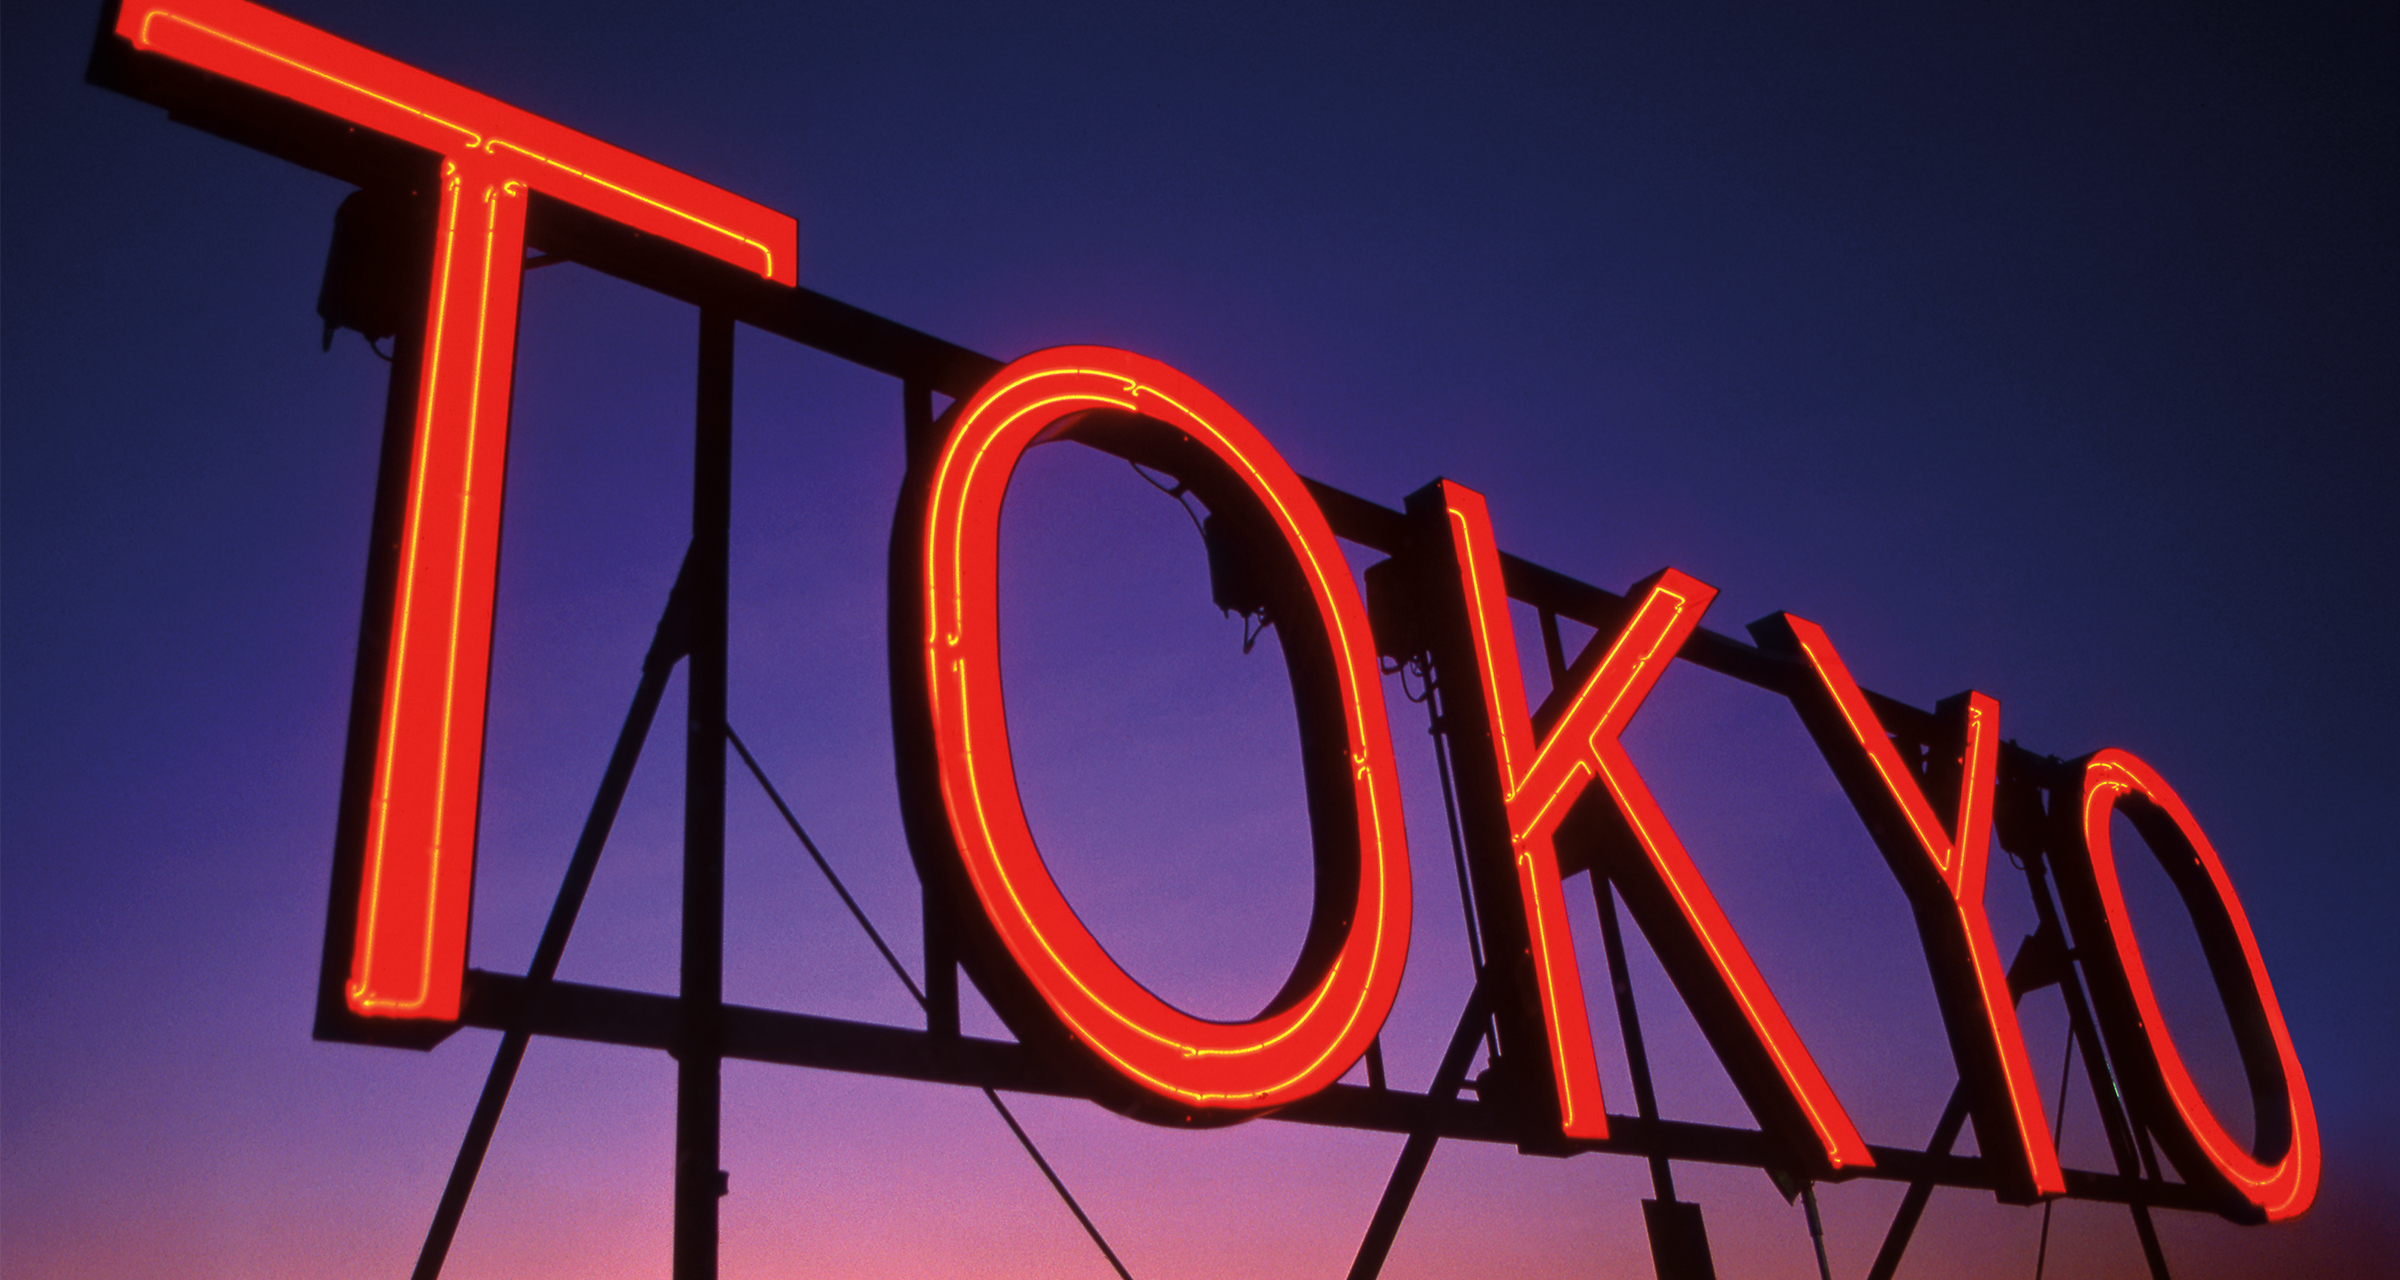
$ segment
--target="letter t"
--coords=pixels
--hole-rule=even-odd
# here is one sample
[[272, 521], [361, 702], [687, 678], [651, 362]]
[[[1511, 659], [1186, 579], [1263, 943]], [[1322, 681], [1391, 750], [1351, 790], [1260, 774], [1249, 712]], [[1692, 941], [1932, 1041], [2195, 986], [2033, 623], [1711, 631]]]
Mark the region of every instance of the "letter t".
[[422, 149], [439, 159], [438, 212], [411, 452], [381, 693], [346, 1005], [357, 1015], [449, 1021], [457, 1017], [465, 964], [514, 351], [528, 194], [536, 191], [785, 284], [795, 282], [796, 224], [787, 216], [243, 0], [127, 0], [114, 29], [139, 54], [171, 59]]

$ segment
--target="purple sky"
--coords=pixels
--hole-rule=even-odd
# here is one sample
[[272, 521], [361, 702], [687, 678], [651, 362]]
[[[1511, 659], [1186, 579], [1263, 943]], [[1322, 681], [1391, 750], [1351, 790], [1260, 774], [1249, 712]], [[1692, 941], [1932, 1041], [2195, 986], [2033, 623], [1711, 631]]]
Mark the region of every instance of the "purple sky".
[[[2062, 757], [2119, 745], [2158, 765], [2208, 828], [2247, 907], [2315, 1094], [2328, 1162], [2318, 1210], [2276, 1229], [2161, 1216], [2178, 1277], [2400, 1270], [2400, 1114], [2384, 1078], [2400, 1046], [2392, 746], [2400, 462], [2400, 67], [2389, 5], [2017, 9], [2003, 19], [1685, 3], [1638, 14], [1504, 5], [1067, 7], [291, 3], [294, 16], [796, 215], [807, 286], [1000, 358], [1070, 341], [1125, 346], [1189, 371], [1247, 415], [1301, 472], [1390, 505], [1439, 474], [1483, 491], [1505, 548], [1616, 591], [1669, 563], [1718, 587], [1716, 631], [1785, 608], [1825, 625], [1864, 684], [1923, 706], [1970, 686], [2000, 699], [2005, 736]], [[12, 1276], [401, 1275], [410, 1267], [497, 1037], [463, 1032], [430, 1055], [314, 1043], [308, 1035], [386, 367], [352, 334], [321, 355], [313, 303], [339, 185], [81, 83], [96, 3], [7, 0], [0, 704], [0, 1268]], [[1003, 555], [1012, 730], [1034, 825], [1066, 891], [1128, 968], [1195, 1013], [1246, 1017], [1279, 985], [1305, 928], [1308, 868], [1294, 733], [1279, 659], [1209, 607], [1199, 539], [1121, 464], [1069, 448], [1036, 452], [1012, 494]], [[570, 265], [526, 280], [472, 963], [526, 965], [686, 539], [695, 316], [685, 307]], [[872, 915], [913, 957], [915, 889], [894, 801], [883, 653], [883, 556], [900, 465], [897, 387], [825, 356], [744, 331], [737, 370], [731, 717]], [[1953, 1075], [1905, 902], [1787, 705], [1689, 666], [1670, 672], [1628, 742], [1866, 1137], [1921, 1146]], [[726, 1069], [726, 1274], [1102, 1276], [1106, 1268], [973, 1091], [735, 1064]], [[1019, 1113], [1138, 1277], [1341, 1274], [1400, 1141], [1266, 1121], [1205, 1134], [1153, 1129], [1083, 1103], [1025, 1099]], [[543, 1041], [531, 1053], [446, 1274], [658, 1275], [667, 1265], [673, 1070], [663, 1054]], [[1385, 1274], [1647, 1275], [1640, 1161], [1444, 1144]], [[899, 1024], [914, 1012], [754, 788], [731, 788], [729, 999]], [[674, 989], [681, 744], [662, 730], [644, 763], [562, 972], [579, 981]], [[1393, 693], [1418, 897], [1411, 967], [1384, 1041], [1397, 1082], [1423, 1086], [1466, 989], [1465, 945], [1420, 710]], [[1755, 1171], [1679, 1166], [1729, 1276], [1813, 1276], [1804, 1222]], [[2247, 1132], [2229, 1037], [2162, 876], [2140, 859], [2135, 912], [2212, 1100]], [[1914, 1274], [2029, 1276], [2043, 1214], [1939, 1192], [1910, 1257]], [[1633, 964], [1667, 1115], [1745, 1125], [1749, 1119], [1646, 951]], [[2141, 1264], [2123, 1211], [2070, 1203], [2053, 1219], [2049, 1276], [2120, 1276]], [[1835, 1273], [1865, 1271], [1901, 1188], [1867, 1181], [1822, 1190]], [[2050, 992], [2026, 1002], [2032, 1062], [2054, 1099], [2064, 1018]], [[1990, 900], [2004, 952], [2031, 924], [2020, 881], [1999, 863]], [[2070, 1165], [2107, 1167], [2090, 1099], [2076, 1092], [2064, 1128]], [[1612, 1111], [1633, 1107], [1611, 1020], [1598, 1040]]]

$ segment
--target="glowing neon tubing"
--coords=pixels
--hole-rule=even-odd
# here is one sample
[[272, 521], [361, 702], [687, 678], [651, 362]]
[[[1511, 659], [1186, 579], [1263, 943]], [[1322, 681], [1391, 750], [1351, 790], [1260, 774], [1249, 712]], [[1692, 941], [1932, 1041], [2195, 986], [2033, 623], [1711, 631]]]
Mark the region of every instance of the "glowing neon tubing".
[[2012, 1166], [2014, 1177], [1999, 1190], [2008, 1199], [2023, 1201], [2063, 1195], [2067, 1189], [1985, 905], [2000, 734], [1997, 700], [1973, 691], [1953, 701], [1961, 726], [1955, 832], [1944, 825], [1824, 630], [1808, 620], [1779, 613], [1751, 627], [1765, 645], [1801, 656], [1816, 682], [1794, 701], [1912, 903], [1961, 1080], [1970, 1081], [1981, 1154]]
[[[922, 666], [948, 826], [978, 902], [1016, 966], [1071, 1035], [1126, 1078], [1158, 1097], [1204, 1112], [1246, 1113], [1297, 1101], [1339, 1078], [1364, 1052], [1389, 1012], [1405, 962], [1410, 918], [1409, 864], [1378, 667], [1356, 586], [1330, 528], [1297, 476], [1249, 422], [1195, 380], [1153, 359], [1104, 347], [1064, 347], [1032, 354], [1001, 369], [959, 412], [931, 476], [922, 548]], [[1358, 841], [1358, 884], [1346, 934], [1311, 990], [1279, 1010], [1240, 1024], [1207, 1021], [1176, 1010], [1128, 976], [1082, 924], [1045, 868], [1021, 804], [1008, 742], [998, 646], [997, 544], [1002, 500], [1019, 457], [1068, 419], [1094, 410], [1139, 415], [1145, 429], [1180, 432], [1228, 466], [1272, 518], [1275, 532], [1295, 559], [1328, 639], [1340, 696]]]
[[[2321, 1141], [2311, 1096], [2248, 919], [2212, 843], [2179, 796], [2155, 769], [2129, 752], [2108, 748], [2086, 760], [2070, 858], [2081, 864], [2063, 881], [2086, 906], [2077, 925], [2078, 945], [2104, 953], [2093, 987], [2106, 1002], [2132, 1014], [2108, 1019], [2112, 1058], [2151, 1077], [2148, 1082], [2164, 1095], [2172, 1115], [2150, 1117], [2148, 1123], [2187, 1181], [2218, 1183], [2250, 1215], [2277, 1222], [2301, 1215], [2315, 1200], [2322, 1168]], [[2109, 820], [2121, 806], [2176, 882], [2200, 934], [2214, 980], [2227, 1005], [2256, 1108], [2256, 1149], [2246, 1149], [2223, 1125], [2202, 1095], [2167, 1025], [2134, 932], [2116, 868]], [[2087, 929], [2095, 914], [2103, 924]]]
[[1789, 1021], [1622, 744], [1621, 736], [1717, 592], [1673, 568], [1663, 571], [1642, 591], [1630, 617], [1545, 735], [1537, 738], [1528, 710], [1487, 504], [1475, 490], [1444, 480], [1438, 486], [1450, 535], [1449, 551], [1464, 593], [1474, 669], [1494, 746], [1561, 1115], [1565, 1136], [1601, 1138], [1607, 1131], [1581, 987], [1563, 904], [1555, 839], [1560, 826], [1587, 786], [1600, 782], [1712, 967], [1710, 978], [1737, 1004], [1746, 1030], [1770, 1059], [1780, 1086], [1801, 1114], [1831, 1170], [1854, 1170], [1874, 1164], [1866, 1144]]
[[426, 149], [441, 158], [433, 264], [409, 479], [368, 814], [358, 920], [346, 997], [350, 1010], [368, 1016], [455, 1021], [465, 965], [501, 510], [527, 194], [536, 191], [790, 285], [796, 278], [796, 223], [785, 215], [243, 0], [169, 0], [124, 5], [114, 30], [138, 51], [174, 59]]

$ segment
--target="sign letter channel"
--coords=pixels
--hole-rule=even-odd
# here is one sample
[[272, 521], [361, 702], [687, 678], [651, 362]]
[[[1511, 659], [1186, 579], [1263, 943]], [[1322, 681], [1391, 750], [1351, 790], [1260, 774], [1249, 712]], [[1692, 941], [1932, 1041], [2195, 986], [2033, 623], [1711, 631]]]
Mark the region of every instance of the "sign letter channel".
[[[1794, 705], [1911, 902], [1961, 1080], [1966, 1081], [1980, 1149], [2003, 1173], [1999, 1198], [2020, 1203], [2063, 1194], [2066, 1187], [1984, 903], [1999, 745], [1999, 706], [1995, 699], [1972, 691], [1940, 704], [1943, 736], [1922, 773], [1903, 757], [1822, 628], [1803, 619], [1777, 613], [1750, 628], [1763, 647], [1800, 658], [1813, 678], [1793, 695]], [[1928, 795], [1929, 785], [1947, 809], [1948, 826]]]
[[[1098, 347], [1059, 347], [1012, 362], [955, 411], [942, 451], [924, 475], [912, 606], [920, 612], [905, 675], [896, 645], [895, 697], [920, 707], [925, 720], [902, 733], [903, 782], [922, 798], [938, 797], [941, 821], [911, 825], [919, 856], [974, 916], [967, 957], [980, 985], [1019, 1034], [1075, 1046], [1141, 1092], [1123, 1106], [1146, 1118], [1223, 1123], [1304, 1098], [1337, 1079], [1367, 1050], [1395, 999], [1406, 956], [1410, 916], [1409, 861], [1376, 655], [1354, 579], [1324, 515], [1290, 466], [1243, 416], [1185, 373], [1133, 353]], [[1000, 514], [1011, 476], [1027, 449], [1062, 438], [1108, 443], [1186, 482], [1213, 514], [1240, 523], [1275, 562], [1260, 569], [1276, 585], [1273, 615], [1294, 680], [1317, 855], [1317, 910], [1299, 963], [1284, 992], [1253, 1020], [1230, 1023], [1192, 1017], [1145, 989], [1102, 948], [1048, 873], [1019, 795], [1002, 691], [998, 577]]]
[[[1669, 568], [1629, 592], [1629, 612], [1615, 635], [1596, 635], [1537, 719], [1527, 712], [1501, 564], [1484, 499], [1468, 488], [1442, 480], [1411, 497], [1410, 513], [1436, 545], [1442, 584], [1460, 606], [1435, 639], [1444, 717], [1458, 762], [1462, 808], [1479, 871], [1478, 891], [1490, 964], [1521, 963], [1530, 970], [1537, 1014], [1518, 1018], [1518, 1040], [1539, 1044], [1555, 1089], [1565, 1136], [1603, 1138], [1608, 1130], [1561, 889], [1561, 833], [1586, 863], [1615, 883], [1753, 1112], [1794, 1150], [1829, 1174], [1870, 1166], [1868, 1149], [1771, 992], [1626, 750], [1621, 736], [1714, 597], [1714, 588]], [[1580, 803], [1593, 782], [1600, 783], [1610, 807]], [[1596, 858], [1589, 844], [1618, 855]]]
[[[2131, 1102], [2187, 1182], [2215, 1189], [2228, 1218], [2281, 1221], [2303, 1213], [2315, 1199], [2322, 1167], [2321, 1145], [2313, 1102], [2250, 924], [2212, 843], [2182, 800], [2155, 769], [2129, 752], [2108, 748], [2084, 760], [2080, 804], [2054, 803], [2067, 830], [2057, 868], [2078, 947], [2088, 950], [2092, 989], [2111, 1057], [2122, 1065]], [[2209, 970], [2226, 1010], [2252, 1098], [2255, 1134], [2248, 1148], [2219, 1120], [2200, 1090], [2170, 1031], [2135, 936], [2117, 870], [2111, 833], [2112, 814], [2122, 812], [2172, 881], [2197, 931]]]
[[465, 965], [514, 354], [528, 195], [537, 192], [785, 284], [795, 283], [796, 225], [791, 218], [655, 163], [243, 0], [128, 0], [114, 30], [136, 53], [180, 62], [421, 149], [439, 162], [437, 209], [410, 465], [384, 669], [346, 1001], [351, 1013], [374, 1017], [451, 1021], [457, 1017]]

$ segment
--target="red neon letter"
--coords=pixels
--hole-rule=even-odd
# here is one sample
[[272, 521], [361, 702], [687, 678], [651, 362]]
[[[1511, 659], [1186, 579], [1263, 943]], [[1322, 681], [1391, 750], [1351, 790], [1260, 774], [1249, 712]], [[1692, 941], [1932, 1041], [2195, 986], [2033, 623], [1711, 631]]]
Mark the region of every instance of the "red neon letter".
[[[1493, 777], [1499, 788], [1565, 1134], [1599, 1138], [1607, 1133], [1581, 989], [1562, 901], [1556, 839], [1561, 824], [1592, 781], [1601, 781], [1645, 860], [1624, 870], [1628, 899], [1648, 935], [1680, 940], [1662, 950], [1673, 975], [1761, 1121], [1790, 1122], [1794, 1109], [1832, 1170], [1872, 1166], [1867, 1147], [1766, 984], [1625, 750], [1620, 737], [1715, 595], [1715, 589], [1670, 568], [1649, 581], [1628, 621], [1602, 652], [1598, 636], [1577, 665], [1581, 682], [1546, 733], [1538, 736], [1527, 712], [1498, 553], [1483, 498], [1465, 486], [1437, 483], [1451, 560], [1460, 581], [1475, 682], [1495, 757]], [[1473, 713], [1453, 681], [1444, 714]], [[1485, 785], [1462, 769], [1462, 789]], [[1706, 960], [1677, 962], [1692, 948]]]
[[426, 149], [442, 159], [434, 265], [416, 406], [416, 428], [386, 669], [348, 1003], [360, 1015], [441, 1020], [457, 1017], [465, 960], [504, 468], [527, 193], [533, 190], [786, 283], [795, 281], [796, 224], [787, 216], [242, 0], [165, 0], [125, 5], [114, 30], [137, 50], [181, 61]]
[[[1068, 347], [1039, 352], [1008, 365], [959, 410], [929, 485], [919, 581], [924, 618], [921, 667], [948, 830], [983, 912], [1015, 965], [1070, 1034], [1127, 1078], [1178, 1107], [1230, 1117], [1298, 1100], [1336, 1079], [1364, 1052], [1391, 1007], [1405, 961], [1410, 915], [1408, 858], [1377, 662], [1353, 578], [1325, 518], [1289, 466], [1241, 415], [1191, 378], [1154, 360], [1104, 347]], [[1018, 796], [1005, 719], [998, 645], [997, 543], [1002, 502], [1014, 467], [1026, 448], [1078, 425], [1063, 420], [1096, 412], [1131, 431], [1182, 436], [1176, 447], [1204, 451], [1258, 507], [1293, 556], [1322, 628], [1341, 707], [1349, 805], [1355, 817], [1356, 898], [1342, 903], [1348, 925], [1315, 984], [1250, 1022], [1229, 1024], [1195, 1019], [1160, 1000], [1123, 971], [1084, 927], [1045, 869]]]
[[1972, 692], [1942, 704], [1962, 725], [1960, 756], [1936, 765], [1936, 777], [1958, 774], [1952, 838], [1927, 798], [1922, 779], [1902, 758], [1822, 628], [1803, 619], [1780, 613], [1751, 626], [1762, 645], [1802, 657], [1817, 683], [1793, 701], [1911, 901], [1962, 1080], [1968, 1081], [1982, 1154], [2013, 1174], [2000, 1194], [2019, 1203], [2065, 1193], [2065, 1184], [1984, 904], [1999, 743], [1999, 707], [1994, 699]]
[[[2128, 1083], [2150, 1126], [2184, 1178], [2229, 1192], [2237, 1215], [2284, 1220], [2302, 1214], [2315, 1198], [2321, 1167], [2319, 1134], [2309, 1092], [2250, 926], [2213, 846], [2182, 800], [2154, 769], [2128, 752], [2109, 748], [2087, 759], [2070, 856], [2061, 860], [2078, 947], [2096, 951], [2093, 990], [2104, 1014], [2112, 1057], [2128, 1067]], [[2131, 926], [2113, 856], [2109, 818], [2120, 805], [2175, 883], [2200, 936], [2210, 970], [2227, 1008], [2253, 1096], [2255, 1123], [2253, 1150], [2243, 1150], [2203, 1099], [2169, 1032]]]

